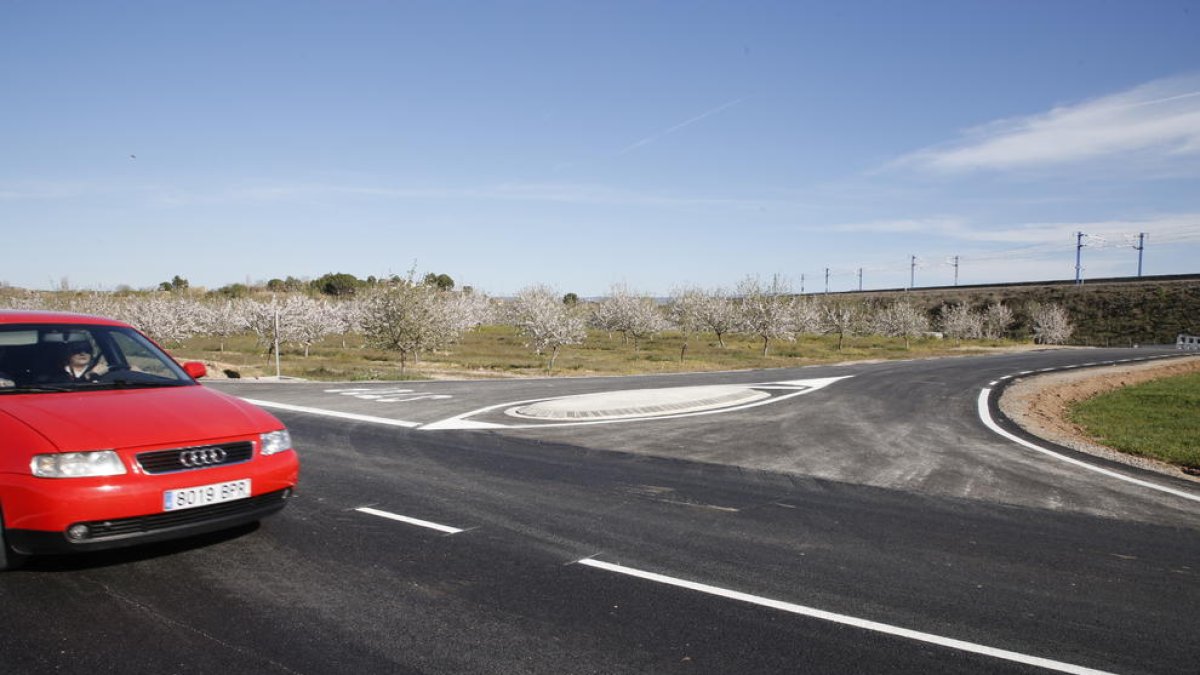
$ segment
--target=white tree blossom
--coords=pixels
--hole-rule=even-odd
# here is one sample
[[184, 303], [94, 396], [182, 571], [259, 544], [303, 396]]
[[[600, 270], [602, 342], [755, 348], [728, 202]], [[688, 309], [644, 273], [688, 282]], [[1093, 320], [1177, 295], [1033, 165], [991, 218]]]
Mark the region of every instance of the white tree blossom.
[[940, 326], [946, 336], [957, 340], [968, 339], [977, 339], [982, 337], [984, 321], [981, 313], [974, 311], [966, 302], [954, 305], [942, 305]]
[[306, 358], [309, 356], [311, 346], [328, 335], [336, 332], [339, 327], [335, 310], [327, 300], [316, 300], [306, 295], [291, 295], [284, 302], [281, 308], [281, 316], [286, 327], [281, 338], [288, 342], [302, 347]]
[[794, 331], [798, 334], [820, 334], [825, 332], [825, 319], [822, 306], [819, 301], [809, 298], [798, 297], [792, 304], [793, 322]]
[[196, 301], [169, 294], [156, 294], [151, 297], [130, 297], [115, 305], [110, 315], [134, 326], [160, 343], [177, 345], [201, 331], [203, 311]]
[[683, 362], [689, 347], [689, 342], [692, 335], [704, 327], [702, 316], [708, 297], [703, 290], [695, 287], [679, 287], [672, 290], [671, 296], [667, 309], [669, 320], [681, 334], [682, 341], [679, 360]]
[[348, 334], [362, 332], [362, 321], [365, 314], [364, 302], [358, 295], [336, 302], [331, 306], [333, 314], [333, 322], [336, 326], [335, 333], [341, 335], [341, 348], [346, 348], [346, 338]]
[[46, 308], [46, 302], [42, 295], [31, 291], [20, 289], [16, 289], [11, 293], [6, 293], [0, 297], [0, 308], [18, 310], [41, 310]]
[[313, 309], [308, 303], [316, 302], [304, 296], [289, 296], [282, 300], [273, 295], [269, 302], [247, 301], [245, 318], [250, 329], [256, 336], [259, 344], [265, 348], [268, 356], [274, 353], [276, 344], [290, 343], [304, 345], [317, 329], [304, 325], [313, 320]]
[[1006, 335], [1014, 320], [1014, 313], [1009, 307], [997, 302], [989, 305], [985, 310], [983, 316], [983, 337], [990, 339], [1001, 339]]
[[872, 324], [874, 329], [878, 334], [889, 337], [902, 337], [905, 341], [905, 348], [910, 349], [912, 337], [918, 337], [929, 330], [930, 322], [926, 312], [908, 300], [902, 300], [881, 308], [875, 312], [872, 318]]
[[219, 341], [220, 351], [224, 352], [226, 340], [230, 337], [246, 332], [249, 328], [249, 322], [247, 317], [248, 301], [244, 300], [226, 300], [205, 303], [199, 306], [198, 311], [200, 323], [199, 333], [216, 337]]
[[1034, 339], [1036, 343], [1055, 345], [1066, 343], [1074, 332], [1074, 327], [1065, 308], [1055, 303], [1035, 305], [1030, 311], [1030, 315], [1033, 326]]
[[609, 296], [594, 305], [592, 309], [591, 322], [594, 327], [610, 332], [620, 332], [627, 343], [631, 338], [636, 351], [641, 340], [650, 338], [667, 327], [666, 321], [663, 317], [655, 301], [651, 298], [632, 292], [624, 284], [615, 284], [611, 287]]
[[770, 286], [764, 287], [756, 277], [747, 277], [738, 286], [738, 300], [743, 330], [760, 338], [763, 342], [762, 355], [767, 356], [771, 339], [795, 340], [794, 307], [794, 298], [788, 285], [779, 275], [774, 275]]
[[860, 301], [838, 300], [830, 300], [821, 303], [823, 322], [826, 332], [838, 335], [838, 351], [843, 350], [846, 337], [855, 335], [861, 332], [866, 321], [867, 312], [864, 304]]
[[486, 325], [494, 320], [494, 308], [491, 300], [486, 294], [476, 291], [467, 292], [463, 291], [442, 291], [441, 296], [442, 309], [447, 315], [447, 319], [457, 330], [459, 334], [472, 330], [482, 325]]
[[375, 347], [399, 353], [401, 374], [405, 371], [409, 360], [419, 360], [421, 352], [442, 347], [455, 341], [462, 332], [461, 326], [453, 320], [443, 304], [443, 293], [435, 286], [415, 282], [410, 278], [367, 295], [364, 306], [366, 311], [362, 320], [363, 331], [368, 343]]
[[705, 295], [701, 305], [697, 308], [699, 321], [702, 326], [714, 333], [721, 348], [725, 348], [724, 335], [737, 331], [741, 324], [740, 315], [737, 304], [725, 289], [717, 289]]
[[534, 285], [521, 290], [516, 297], [508, 306], [507, 318], [528, 340], [527, 345], [538, 355], [549, 354], [547, 370], [552, 370], [560, 349], [564, 346], [582, 343], [586, 336], [586, 321], [578, 310], [562, 302], [556, 290], [544, 285]]

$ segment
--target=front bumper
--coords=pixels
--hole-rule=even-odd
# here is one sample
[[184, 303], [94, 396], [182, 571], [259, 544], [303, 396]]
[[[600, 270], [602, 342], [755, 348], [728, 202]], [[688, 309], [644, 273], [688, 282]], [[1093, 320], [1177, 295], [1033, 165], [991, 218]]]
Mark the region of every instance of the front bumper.
[[241, 500], [173, 512], [101, 521], [83, 521], [79, 523], [88, 527], [88, 536], [73, 540], [62, 531], [51, 531], [20, 529], [9, 529], [5, 534], [9, 546], [19, 554], [50, 554], [94, 551], [169, 540], [217, 531], [253, 522], [282, 509], [293, 495], [291, 487]]

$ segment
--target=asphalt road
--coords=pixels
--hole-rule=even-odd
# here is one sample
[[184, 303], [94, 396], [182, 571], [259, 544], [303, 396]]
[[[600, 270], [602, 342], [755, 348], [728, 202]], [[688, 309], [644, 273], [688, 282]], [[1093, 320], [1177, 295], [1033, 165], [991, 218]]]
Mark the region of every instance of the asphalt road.
[[[45, 558], [0, 577], [0, 666], [5, 672], [254, 673], [997, 672], [1198, 672], [1200, 649], [1194, 638], [1200, 613], [1200, 486], [1080, 458], [1043, 443], [1053, 455], [1023, 446], [988, 429], [979, 413], [1004, 377], [1035, 370], [1168, 354], [1166, 350], [1052, 350], [1014, 355], [663, 377], [369, 384], [213, 382], [213, 387], [267, 404], [290, 428], [302, 458], [301, 493], [286, 510], [255, 527], [182, 543], [88, 556]], [[641, 419], [526, 419], [506, 412], [538, 400], [606, 392], [718, 385], [767, 393], [757, 404]]]

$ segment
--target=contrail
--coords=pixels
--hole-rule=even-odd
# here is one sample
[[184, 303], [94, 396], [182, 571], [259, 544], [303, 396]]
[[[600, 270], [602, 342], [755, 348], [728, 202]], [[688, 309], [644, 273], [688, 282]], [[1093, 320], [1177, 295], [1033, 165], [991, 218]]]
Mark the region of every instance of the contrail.
[[746, 97], [741, 97], [730, 101], [673, 126], [663, 131], [644, 138], [633, 143], [616, 153], [619, 156], [654, 142], [663, 137], [681, 130], [693, 124], [724, 111], [743, 102]]

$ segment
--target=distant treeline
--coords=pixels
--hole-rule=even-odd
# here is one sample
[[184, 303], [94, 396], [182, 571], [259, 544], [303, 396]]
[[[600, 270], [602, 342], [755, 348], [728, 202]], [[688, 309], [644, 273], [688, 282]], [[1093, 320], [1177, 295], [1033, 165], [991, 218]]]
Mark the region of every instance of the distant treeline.
[[869, 291], [841, 295], [887, 298], [906, 296], [936, 316], [942, 306], [966, 302], [978, 309], [997, 302], [1013, 307], [1021, 307], [1031, 303], [1058, 304], [1066, 309], [1075, 328], [1071, 343], [1094, 346], [1125, 346], [1133, 344], [1157, 344], [1174, 343], [1179, 333], [1200, 335], [1200, 275], [1173, 275], [1160, 277], [1091, 280], [1079, 285], [1067, 282], [958, 287], [924, 288], [909, 290]]

